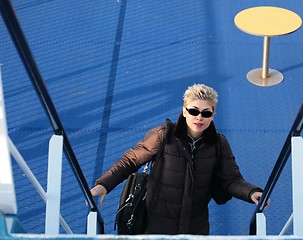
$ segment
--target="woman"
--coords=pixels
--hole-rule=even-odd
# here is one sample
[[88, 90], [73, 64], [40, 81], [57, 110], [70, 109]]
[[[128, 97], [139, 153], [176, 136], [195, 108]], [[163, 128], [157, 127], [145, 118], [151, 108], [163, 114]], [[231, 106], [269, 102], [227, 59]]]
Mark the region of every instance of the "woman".
[[[158, 200], [152, 200], [152, 188], [147, 190], [147, 221], [146, 234], [194, 234], [209, 235], [208, 206], [211, 199], [211, 184], [214, 172], [217, 153], [216, 148], [218, 137], [213, 121], [218, 98], [216, 91], [210, 87], [202, 84], [195, 84], [187, 89], [184, 94], [184, 102], [183, 109], [174, 128], [173, 133], [163, 152], [163, 162], [161, 171], [160, 188]], [[100, 205], [104, 200], [105, 196], [132, 173], [137, 171], [143, 164], [150, 160], [157, 151], [164, 137], [165, 127], [163, 125], [150, 130], [142, 141], [138, 142], [135, 147], [126, 151], [121, 158], [105, 173], [96, 182], [96, 186], [90, 190], [93, 196], [100, 196]], [[236, 163], [228, 142], [224, 136], [220, 134], [221, 158], [220, 171], [225, 180], [222, 187], [233, 196], [248, 202], [257, 204], [262, 194], [262, 190], [244, 180]]]

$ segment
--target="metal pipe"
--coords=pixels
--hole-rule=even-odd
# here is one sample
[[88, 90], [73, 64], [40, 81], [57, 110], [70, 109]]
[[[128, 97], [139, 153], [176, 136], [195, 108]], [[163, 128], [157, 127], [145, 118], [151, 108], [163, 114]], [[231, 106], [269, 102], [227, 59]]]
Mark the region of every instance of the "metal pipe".
[[[7, 138], [9, 150], [11, 154], [22, 170], [28, 178], [31, 183], [43, 200], [45, 203], [47, 199], [47, 195], [43, 188], [39, 182], [34, 175], [24, 159], [8, 135]], [[65, 230], [68, 234], [73, 234], [72, 230], [71, 230], [66, 222], [62, 216], [60, 214], [60, 223], [61, 225]]]
[[270, 37], [266, 36], [264, 36], [263, 52], [262, 67], [262, 78], [266, 78], [268, 77], [269, 65], [269, 57], [270, 41]]
[[293, 212], [287, 221], [283, 228], [279, 234], [280, 235], [284, 235], [292, 223], [293, 221]]

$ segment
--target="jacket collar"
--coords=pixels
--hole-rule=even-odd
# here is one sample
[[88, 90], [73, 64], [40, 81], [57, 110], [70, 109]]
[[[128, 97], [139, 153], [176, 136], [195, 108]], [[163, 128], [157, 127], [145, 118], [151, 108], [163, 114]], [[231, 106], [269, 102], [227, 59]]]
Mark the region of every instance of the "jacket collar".
[[[175, 137], [183, 141], [187, 141], [187, 127], [186, 120], [182, 113], [181, 113], [177, 121], [175, 131]], [[203, 142], [210, 145], [216, 143], [217, 141], [217, 131], [213, 122], [213, 120], [210, 125], [202, 134]]]

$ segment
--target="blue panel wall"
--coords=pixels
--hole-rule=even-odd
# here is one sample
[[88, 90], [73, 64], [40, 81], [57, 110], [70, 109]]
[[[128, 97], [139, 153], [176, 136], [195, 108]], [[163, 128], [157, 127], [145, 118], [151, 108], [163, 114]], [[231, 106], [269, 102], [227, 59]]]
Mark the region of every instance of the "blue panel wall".
[[[93, 187], [95, 179], [120, 157], [123, 152], [142, 138], [148, 129], [162, 123], [168, 117], [175, 121], [182, 108], [182, 95], [186, 88], [194, 83], [204, 83], [215, 88], [219, 94], [219, 103], [215, 120], [218, 130], [228, 138], [243, 174], [248, 181], [264, 187], [301, 104], [303, 84], [302, 77], [302, 28], [290, 35], [273, 38], [271, 43], [270, 66], [283, 72], [285, 79], [279, 86], [264, 88], [255, 86], [246, 81], [246, 73], [253, 68], [261, 67], [263, 38], [246, 34], [236, 28], [233, 21], [235, 14], [246, 8], [262, 5], [271, 5], [288, 8], [303, 16], [300, 0], [236, 1], [216, 0], [208, 1], [192, 0], [164, 1], [116, 0], [108, 1], [12, 0], [13, 5], [45, 82], [89, 185]], [[3, 81], [9, 132], [11, 138], [45, 189], [46, 185], [48, 141], [52, 134], [51, 126], [38, 99], [2, 20], [0, 24], [0, 62], [3, 66]], [[234, 199], [224, 206], [210, 205], [211, 235], [248, 235], [249, 223], [255, 207], [247, 203]], [[18, 217], [29, 233], [44, 233], [45, 205], [18, 166], [14, 162], [14, 174], [18, 203]], [[85, 233], [87, 210], [85, 201], [66, 159], [64, 157], [61, 213], [75, 233]], [[268, 219], [268, 235], [278, 234], [291, 213], [291, 176], [289, 163], [286, 167], [271, 197], [271, 206], [265, 212]], [[113, 234], [114, 217], [122, 186], [118, 186], [107, 198], [100, 210], [105, 222], [105, 233]]]

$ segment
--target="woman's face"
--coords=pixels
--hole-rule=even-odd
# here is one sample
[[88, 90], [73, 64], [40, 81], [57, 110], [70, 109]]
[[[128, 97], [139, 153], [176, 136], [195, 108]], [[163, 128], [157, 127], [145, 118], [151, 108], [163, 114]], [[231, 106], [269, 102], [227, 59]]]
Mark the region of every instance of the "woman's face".
[[[214, 111], [211, 102], [208, 100], [193, 100], [185, 107], [183, 107], [183, 115], [186, 119], [187, 127], [187, 132], [192, 138], [196, 139], [200, 137], [204, 131], [204, 130], [208, 128], [211, 122], [214, 118]], [[197, 111], [197, 109], [199, 111], [199, 115]], [[202, 114], [202, 116], [200, 112], [204, 112]], [[193, 116], [192, 114], [196, 115], [198, 116]]]

